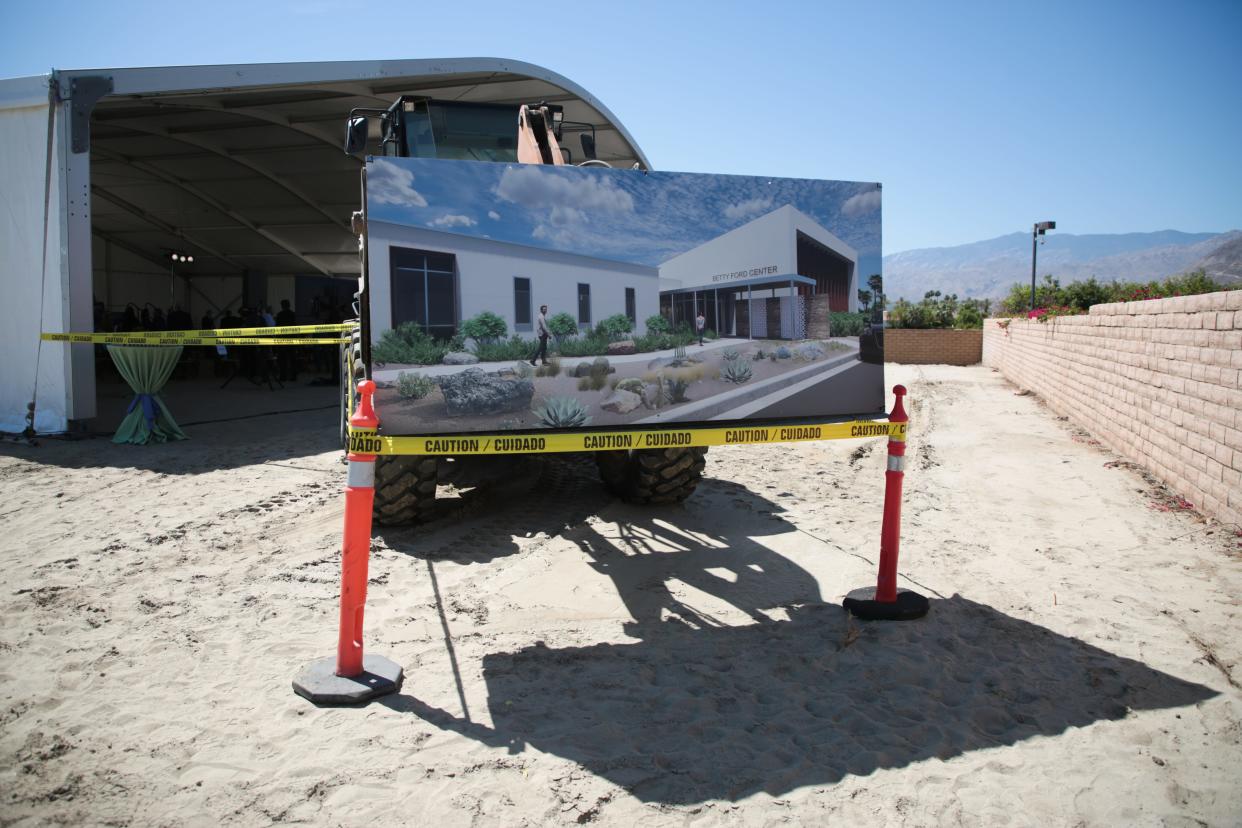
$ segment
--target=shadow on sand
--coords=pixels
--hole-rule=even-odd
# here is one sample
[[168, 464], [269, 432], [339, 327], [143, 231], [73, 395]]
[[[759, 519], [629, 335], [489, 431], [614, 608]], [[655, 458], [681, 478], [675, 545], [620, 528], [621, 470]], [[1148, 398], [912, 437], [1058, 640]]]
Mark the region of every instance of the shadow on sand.
[[484, 657], [491, 727], [469, 722], [408, 695], [393, 697], [386, 704], [415, 714], [434, 725], [517, 753], [530, 746], [571, 760], [645, 801], [685, 804], [714, 799], [736, 800], [762, 790], [776, 796], [804, 786], [836, 783], [849, 774], [862, 775], [931, 758], [942, 759], [1124, 717], [1131, 711], [1192, 705], [1217, 695], [1214, 690], [1173, 677], [956, 595], [934, 603], [926, 620], [905, 624], [875, 622], [853, 630], [845, 612], [834, 605], [807, 605], [790, 610], [790, 620], [742, 627], [695, 629], [665, 624], [638, 643], [554, 649], [538, 646]]
[[310, 409], [251, 414], [243, 418], [204, 422], [198, 420], [202, 414], [188, 408], [174, 412], [190, 439], [144, 445], [113, 444], [110, 438], [111, 431], [86, 437], [39, 437], [35, 446], [17, 442], [0, 442], [0, 453], [59, 468], [131, 468], [171, 475], [196, 474], [265, 463], [292, 462], [321, 453], [341, 450], [338, 410], [330, 397], [325, 405], [322, 394], [316, 394], [308, 401], [294, 401], [293, 405], [311, 405]]
[[[553, 649], [539, 644], [514, 652], [486, 654], [483, 661], [491, 726], [430, 706], [407, 692], [381, 702], [489, 745], [520, 753], [527, 745], [573, 761], [646, 801], [685, 804], [714, 799], [736, 800], [762, 790], [776, 796], [803, 786], [833, 784], [845, 777], [1022, 741], [1127, 716], [1132, 711], [1187, 706], [1212, 698], [1217, 693], [957, 595], [934, 601], [928, 618], [908, 623], [856, 623], [838, 605], [826, 605], [811, 574], [753, 539], [796, 530], [772, 503], [726, 481], [708, 480], [687, 507], [644, 511], [616, 505], [571, 461], [557, 461], [558, 470], [527, 492], [487, 509], [485, 520], [559, 535], [576, 543], [595, 568], [611, 576], [633, 620], [624, 627], [639, 642]], [[517, 542], [480, 550], [492, 533], [467, 521], [416, 535], [387, 534], [390, 547], [428, 559], [488, 560], [519, 549]], [[744, 612], [756, 623], [730, 627], [678, 599], [669, 586], [676, 579]], [[584, 518], [605, 508], [624, 510], [607, 516], [621, 522], [619, 537], [604, 537]], [[554, 500], [555, 511], [538, 506]]]

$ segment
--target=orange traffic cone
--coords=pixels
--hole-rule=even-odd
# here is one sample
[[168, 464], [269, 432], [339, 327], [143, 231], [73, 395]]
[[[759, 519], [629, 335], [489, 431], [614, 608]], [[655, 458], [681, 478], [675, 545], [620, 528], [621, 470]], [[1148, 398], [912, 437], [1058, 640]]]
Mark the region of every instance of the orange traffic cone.
[[[843, 602], [845, 608], [857, 617], [870, 620], [909, 620], [922, 617], [929, 611], [930, 604], [927, 598], [913, 591], [897, 589], [897, 565], [900, 540], [901, 504], [904, 475], [906, 438], [903, 428], [900, 433], [890, 432], [878, 578], [875, 589], [866, 588], [852, 591]], [[895, 405], [889, 417], [889, 423], [907, 424], [909, 419], [903, 405], [906, 388], [898, 384], [894, 387]]]
[[[372, 520], [376, 455], [351, 452], [348, 456], [348, 478], [345, 493], [345, 510], [342, 558], [342, 584], [337, 656], [318, 659], [304, 667], [293, 680], [294, 691], [317, 704], [356, 704], [400, 690], [404, 673], [400, 666], [382, 656], [364, 655], [362, 638]], [[378, 428], [378, 419], [373, 406], [374, 382], [365, 380], [358, 384], [360, 404], [350, 420], [351, 428], [374, 430]]]

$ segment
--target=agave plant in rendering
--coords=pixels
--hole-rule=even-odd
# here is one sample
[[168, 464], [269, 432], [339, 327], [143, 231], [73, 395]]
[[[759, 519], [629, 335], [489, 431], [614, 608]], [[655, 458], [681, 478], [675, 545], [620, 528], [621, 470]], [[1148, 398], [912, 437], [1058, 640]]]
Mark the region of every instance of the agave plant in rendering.
[[543, 424], [551, 428], [568, 428], [584, 426], [590, 423], [591, 419], [582, 403], [571, 397], [551, 397], [544, 401], [542, 408], [532, 410], [540, 419]]
[[721, 370], [721, 379], [734, 384], [742, 384], [752, 379], [753, 373], [750, 362], [738, 359], [725, 362]]

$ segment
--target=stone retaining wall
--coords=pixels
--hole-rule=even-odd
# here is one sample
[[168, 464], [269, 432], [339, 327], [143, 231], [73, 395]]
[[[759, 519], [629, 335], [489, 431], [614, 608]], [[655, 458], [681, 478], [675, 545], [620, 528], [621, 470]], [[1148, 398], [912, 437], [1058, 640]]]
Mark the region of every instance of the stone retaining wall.
[[1229, 524], [1242, 524], [1242, 295], [1242, 289], [1187, 297], [1096, 305], [1086, 315], [1057, 318], [1044, 323], [1023, 319], [985, 321], [982, 362], [998, 369], [1014, 384], [1039, 394], [1053, 410], [1079, 424], [1113, 450], [1148, 469], [1205, 514]]

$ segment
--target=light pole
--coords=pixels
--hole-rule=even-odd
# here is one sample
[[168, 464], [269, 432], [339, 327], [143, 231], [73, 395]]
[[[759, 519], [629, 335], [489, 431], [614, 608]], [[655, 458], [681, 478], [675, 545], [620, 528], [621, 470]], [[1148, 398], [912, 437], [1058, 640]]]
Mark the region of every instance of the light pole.
[[1041, 221], [1033, 224], [1032, 251], [1031, 288], [1030, 301], [1030, 310], [1035, 311], [1036, 293], [1036, 269], [1037, 247], [1039, 241], [1039, 237], [1045, 235], [1046, 231], [1056, 229], [1056, 221]]

